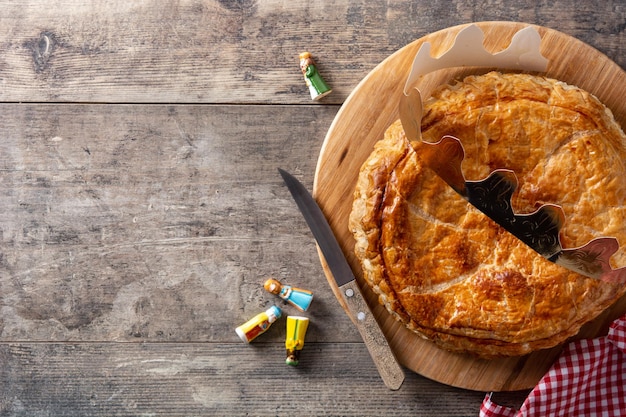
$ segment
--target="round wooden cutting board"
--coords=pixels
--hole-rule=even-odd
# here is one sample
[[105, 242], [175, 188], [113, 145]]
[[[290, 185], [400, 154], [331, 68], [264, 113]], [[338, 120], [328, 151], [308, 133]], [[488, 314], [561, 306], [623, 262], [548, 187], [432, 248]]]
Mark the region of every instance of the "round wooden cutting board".
[[[560, 353], [562, 347], [536, 352], [527, 356], [490, 360], [483, 360], [442, 350], [408, 330], [394, 319], [377, 301], [376, 297], [363, 280], [360, 266], [353, 253], [354, 241], [348, 229], [348, 220], [352, 205], [353, 193], [360, 167], [390, 124], [399, 118], [398, 109], [399, 101], [415, 55], [424, 42], [431, 43], [433, 57], [439, 56], [451, 47], [457, 33], [468, 25], [462, 25], [435, 32], [415, 41], [388, 57], [363, 79], [347, 99], [327, 133], [318, 161], [313, 193], [329, 221], [376, 317], [400, 362], [409, 369], [426, 377], [452, 386], [481, 391], [509, 391], [533, 388]], [[619, 124], [626, 127], [626, 73], [607, 57], [588, 45], [574, 38], [550, 29], [534, 26], [542, 37], [542, 53], [549, 61], [546, 75], [580, 87], [594, 94], [612, 110]], [[485, 48], [493, 54], [508, 47], [513, 35], [528, 24], [509, 22], [484, 22], [475, 24], [485, 32]], [[585, 325], [577, 337], [594, 337], [606, 334], [608, 324], [626, 311], [626, 296], [594, 321]], [[426, 75], [416, 85], [425, 94], [433, 87], [481, 70], [464, 68], [443, 69]], [[325, 273], [338, 299], [342, 301], [332, 276], [321, 257]]]

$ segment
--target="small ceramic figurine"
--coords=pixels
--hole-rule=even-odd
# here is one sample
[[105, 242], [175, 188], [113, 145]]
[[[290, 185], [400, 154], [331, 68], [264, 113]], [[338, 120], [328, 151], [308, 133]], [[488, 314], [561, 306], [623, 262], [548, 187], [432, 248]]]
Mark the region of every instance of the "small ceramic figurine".
[[276, 306], [273, 306], [264, 312], [260, 313], [242, 325], [236, 328], [235, 330], [237, 334], [244, 342], [248, 343], [258, 336], [266, 331], [271, 325], [274, 322], [281, 317], [282, 313], [281, 309]]
[[306, 290], [286, 285], [282, 285], [278, 280], [270, 278], [265, 282], [264, 287], [267, 291], [280, 297], [301, 311], [306, 311], [309, 307], [313, 299], [313, 295], [311, 291]]
[[305, 317], [295, 316], [287, 316], [286, 333], [286, 339], [285, 343], [286, 351], [286, 364], [294, 366], [298, 365], [299, 361], [300, 351], [303, 349], [305, 336], [309, 323], [309, 319]]
[[323, 97], [332, 92], [319, 73], [315, 64], [309, 52], [304, 52], [299, 55], [300, 61], [300, 67], [306, 83], [309, 88], [312, 100], [318, 100]]

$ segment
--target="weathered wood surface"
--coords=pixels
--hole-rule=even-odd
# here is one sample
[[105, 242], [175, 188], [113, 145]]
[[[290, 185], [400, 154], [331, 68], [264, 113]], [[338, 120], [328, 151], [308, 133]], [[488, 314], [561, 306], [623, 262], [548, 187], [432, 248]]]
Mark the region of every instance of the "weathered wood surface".
[[[268, 275], [319, 291], [313, 315], [321, 322], [327, 322], [335, 304], [324, 278], [311, 238], [277, 171], [278, 165], [298, 161], [292, 168], [297, 175], [314, 170], [315, 158], [301, 158], [302, 153], [314, 154], [335, 112], [335, 107], [308, 106], [301, 108], [263, 106], [247, 108], [244, 113], [238, 106], [141, 106], [0, 104], [5, 123], [0, 126], [0, 164], [2, 172], [0, 187], [1, 266], [6, 274], [0, 285], [3, 308], [0, 318], [1, 340], [74, 341], [239, 341], [233, 327], [277, 299], [267, 296], [261, 285]], [[348, 319], [339, 315], [336, 325], [319, 328], [320, 340], [341, 340], [353, 331]], [[285, 123], [300, 133], [274, 129]]]
[[381, 383], [374, 366], [363, 366], [363, 359], [369, 357], [362, 343], [323, 344], [315, 343], [306, 347], [298, 367], [287, 367], [283, 361], [284, 348], [276, 343], [257, 343], [254, 348], [240, 344], [215, 343], [209, 344], [138, 344], [59, 344], [7, 344], [0, 346], [0, 360], [6, 363], [0, 373], [8, 382], [0, 390], [6, 397], [0, 407], [0, 415], [24, 416], [165, 416], [169, 417], [202, 415], [221, 416], [307, 415], [376, 416], [383, 415], [474, 416], [484, 394], [436, 384], [416, 374], [409, 374], [401, 391], [390, 391]]
[[325, 103], [341, 103], [361, 79], [389, 54], [430, 32], [472, 21], [511, 20], [543, 25], [576, 37], [605, 53], [622, 67], [626, 66], [623, 26], [626, 19], [623, 2], [614, 0], [604, 2], [561, 0], [539, 3], [534, 0], [506, 1], [366, 1], [223, 0], [111, 1], [103, 2], [30, 0], [26, 1], [0, 1], [0, 31], [2, 50], [0, 57], [0, 101], [154, 102], [213, 103], [270, 103], [307, 104], [309, 100], [298, 69], [297, 54], [303, 50], [311, 50], [318, 58], [318, 66], [335, 92], [325, 99]]
[[[310, 189], [322, 140], [341, 104], [361, 79], [389, 54], [429, 32], [470, 21], [517, 20], [547, 26], [584, 40], [626, 68], [626, 7], [619, 1], [430, 2], [343, 0], [316, 2], [273, 0], [59, 1], [0, 1], [0, 416], [222, 415], [438, 415], [461, 416], [476, 415], [484, 393], [451, 388], [410, 373], [399, 392], [389, 392], [380, 381], [361, 340], [326, 283], [311, 236], [276, 172], [278, 165], [297, 175]], [[311, 325], [299, 368], [284, 366], [282, 322], [274, 326], [253, 347], [242, 344], [233, 328], [276, 300], [259, 287], [269, 275], [315, 291]], [[297, 54], [306, 48], [316, 55], [321, 72], [335, 91], [320, 103], [312, 103], [298, 69]], [[510, 399], [519, 405], [524, 393], [513, 393]]]

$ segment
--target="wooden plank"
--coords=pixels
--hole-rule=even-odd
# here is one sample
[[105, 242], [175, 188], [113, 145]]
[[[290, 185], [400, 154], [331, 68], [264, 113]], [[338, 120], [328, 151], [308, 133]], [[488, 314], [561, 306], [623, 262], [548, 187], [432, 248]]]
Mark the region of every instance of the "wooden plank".
[[331, 106], [169, 106], [115, 105], [5, 105], [0, 106], [5, 121], [0, 126], [0, 339], [4, 341], [238, 341], [234, 328], [273, 303], [285, 307], [285, 313], [295, 313], [278, 298], [264, 291], [262, 285], [268, 275], [315, 292], [311, 341], [360, 341], [359, 336], [335, 300], [321, 270], [313, 239], [276, 170], [280, 166], [291, 171], [311, 187], [315, 161], [323, 137], [338, 108]]
[[[323, 76], [335, 90], [322, 103], [341, 104], [364, 76], [395, 50], [428, 33], [468, 21], [519, 20], [548, 26], [581, 38], [626, 68], [623, 6], [612, 2], [557, 0], [538, 6], [534, 0], [490, 3], [489, 7], [459, 1], [432, 3], [399, 1], [332, 0], [323, 2], [206, 0], [85, 2], [77, 0], [0, 1], [0, 102], [36, 104], [0, 106], [0, 375], [0, 415], [21, 416], [53, 415], [395, 415], [476, 415], [483, 394], [451, 388], [410, 373], [400, 391], [392, 393], [382, 386], [358, 335], [327, 287], [310, 234], [274, 170], [279, 165], [292, 171], [310, 188], [321, 141], [338, 107], [312, 105], [297, 64], [297, 54], [304, 49], [313, 51]], [[253, 347], [239, 342], [232, 328], [274, 301], [258, 287], [268, 274], [315, 291], [311, 325], [300, 368], [284, 367], [282, 324], [273, 326]], [[117, 103], [160, 103], [164, 106], [103, 105], [65, 106], [37, 104], [47, 102]], [[233, 104], [295, 104], [299, 106], [242, 106]], [[508, 399], [519, 406], [523, 394], [513, 394]], [[222, 106], [167, 105], [214, 103]]]
[[311, 50], [325, 79], [335, 90], [323, 102], [341, 103], [363, 77], [391, 53], [428, 33], [470, 21], [501, 20], [535, 23], [560, 30], [591, 44], [626, 68], [626, 34], [623, 30], [624, 10], [613, 2], [574, 2], [570, 0], [556, 0], [537, 8], [535, 0], [523, 0], [509, 4], [500, 1], [483, 8], [469, 2], [426, 3], [401, 1], [335, 0], [315, 3], [278, 0], [251, 1], [185, 0], [166, 2], [152, 0], [139, 2], [115, 1], [88, 3], [78, 0], [28, 0], [18, 2], [1, 0], [0, 31], [0, 101], [21, 102], [68, 101], [72, 102], [247, 103], [309, 103], [310, 99], [299, 69], [297, 55], [304, 50]]
[[[371, 415], [418, 416], [441, 416], [476, 415], [485, 393], [460, 390], [432, 382], [415, 374], [409, 374], [403, 387], [398, 391], [390, 391], [383, 385], [363, 344], [306, 343], [298, 367], [290, 367], [284, 364], [284, 346], [276, 343], [263, 343], [247, 346], [242, 344], [198, 343], [28, 344], [4, 344], [0, 345], [0, 414], [16, 416], [52, 415], [57, 416], [91, 415], [176, 416], [203, 415], [253, 416], [332, 415], [356, 416]], [[519, 406], [522, 393], [513, 398]]]

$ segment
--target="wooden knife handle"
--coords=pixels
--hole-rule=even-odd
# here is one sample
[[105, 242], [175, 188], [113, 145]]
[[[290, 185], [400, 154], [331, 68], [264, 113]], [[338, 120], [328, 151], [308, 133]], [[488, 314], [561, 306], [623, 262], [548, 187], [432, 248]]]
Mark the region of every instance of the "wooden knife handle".
[[357, 283], [354, 280], [339, 287], [346, 304], [356, 323], [357, 327], [385, 385], [392, 390], [398, 390], [403, 382], [405, 377], [403, 369], [397, 361], [381, 329], [368, 306], [363, 296]]

